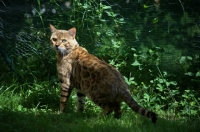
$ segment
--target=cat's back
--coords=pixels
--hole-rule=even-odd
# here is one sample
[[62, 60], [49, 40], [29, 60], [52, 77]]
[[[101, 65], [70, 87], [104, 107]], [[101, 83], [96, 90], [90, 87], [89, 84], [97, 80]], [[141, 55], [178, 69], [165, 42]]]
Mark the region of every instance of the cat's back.
[[121, 84], [119, 83], [124, 83], [124, 79], [117, 69], [103, 61], [99, 59], [95, 56], [91, 54], [88, 53], [86, 49], [80, 46], [76, 49], [76, 55], [77, 57], [75, 65], [73, 66], [75, 70], [73, 71], [77, 72], [73, 75], [76, 76], [78, 76], [78, 80], [87, 80], [91, 82], [99, 84], [99, 83], [103, 83], [104, 84], [108, 82], [111, 83], [115, 83], [120, 85], [124, 85], [126, 84]]
[[[96, 71], [103, 72], [107, 71], [107, 72], [111, 71], [109, 72], [118, 72], [114, 67], [101, 60], [95, 56], [91, 54], [88, 53], [86, 49], [80, 46], [76, 49], [75, 53], [76, 51], [78, 55], [77, 54], [78, 58], [77, 56], [78, 65], [79, 65], [83, 68], [80, 70], [84, 70], [87, 71], [91, 73]], [[103, 74], [106, 75], [106, 73]]]

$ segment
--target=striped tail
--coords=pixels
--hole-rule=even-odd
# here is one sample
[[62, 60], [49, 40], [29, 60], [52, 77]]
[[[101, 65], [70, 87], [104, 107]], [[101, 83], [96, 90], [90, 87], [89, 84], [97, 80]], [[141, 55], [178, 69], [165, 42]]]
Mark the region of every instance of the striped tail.
[[142, 107], [133, 99], [129, 91], [127, 90], [128, 91], [123, 91], [122, 97], [124, 101], [131, 109], [137, 113], [147, 117], [150, 118], [153, 123], [156, 123], [157, 119], [157, 114]]

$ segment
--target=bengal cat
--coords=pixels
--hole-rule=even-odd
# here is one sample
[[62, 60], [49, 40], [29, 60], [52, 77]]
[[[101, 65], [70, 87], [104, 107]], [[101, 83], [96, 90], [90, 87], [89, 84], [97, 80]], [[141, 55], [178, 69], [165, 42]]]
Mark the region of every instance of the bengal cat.
[[50, 25], [51, 35], [50, 39], [51, 45], [55, 50], [57, 54], [57, 66], [58, 76], [61, 82], [60, 97], [60, 112], [62, 113], [65, 111], [66, 103], [68, 99], [73, 88], [76, 88], [78, 104], [78, 111], [83, 111], [84, 109], [85, 98], [86, 96], [103, 109], [103, 114], [107, 115], [114, 111], [114, 117], [120, 117], [122, 111], [120, 107], [123, 100], [131, 109], [137, 113], [147, 117], [151, 119], [154, 124], [157, 119], [156, 113], [150, 111], [140, 106], [132, 97], [128, 89], [128, 87], [123, 76], [121, 75], [119, 71], [112, 66], [102, 61], [93, 55], [88, 53], [86, 49], [80, 46], [79, 45], [75, 38], [76, 32], [76, 28], [72, 28], [68, 30], [57, 30], [54, 26]]

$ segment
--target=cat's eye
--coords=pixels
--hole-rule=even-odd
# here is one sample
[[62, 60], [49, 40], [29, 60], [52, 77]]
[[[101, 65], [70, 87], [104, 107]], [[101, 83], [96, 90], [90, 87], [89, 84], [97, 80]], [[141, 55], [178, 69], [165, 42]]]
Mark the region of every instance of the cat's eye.
[[62, 41], [64, 44], [67, 40], [66, 39], [62, 39]]
[[58, 40], [55, 38], [51, 39], [55, 42]]

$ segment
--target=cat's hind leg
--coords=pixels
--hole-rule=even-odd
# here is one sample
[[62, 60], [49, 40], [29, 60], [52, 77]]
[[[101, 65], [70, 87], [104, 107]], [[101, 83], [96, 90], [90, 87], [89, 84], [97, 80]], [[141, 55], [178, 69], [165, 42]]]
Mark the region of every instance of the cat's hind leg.
[[112, 113], [114, 109], [114, 107], [112, 107], [112, 104], [108, 103], [103, 104], [105, 103], [100, 103], [99, 105], [102, 109], [103, 110], [102, 114], [104, 115], [108, 115]]
[[103, 113], [104, 115], [108, 115], [113, 112], [114, 109], [109, 106], [105, 106], [103, 109]]
[[120, 118], [122, 113], [121, 106], [121, 102], [116, 102], [114, 105], [114, 117], [116, 118]]
[[78, 112], [83, 112], [85, 104], [85, 99], [86, 95], [81, 92], [77, 90], [77, 106]]

